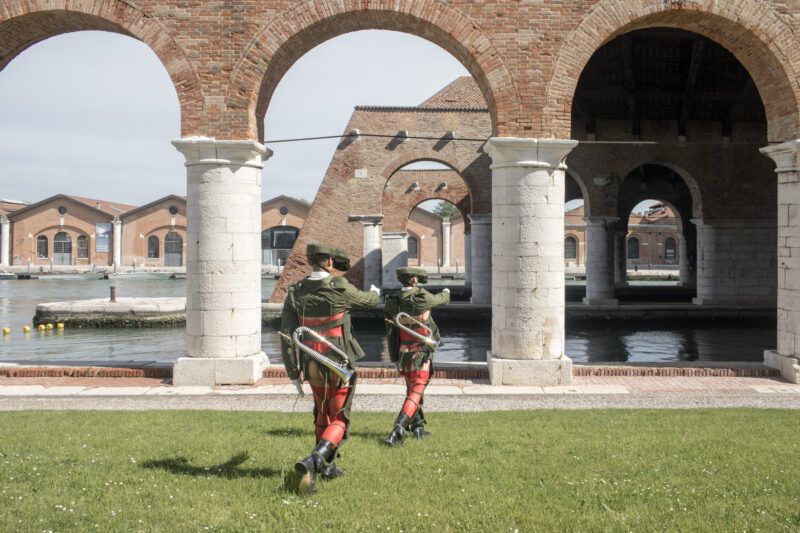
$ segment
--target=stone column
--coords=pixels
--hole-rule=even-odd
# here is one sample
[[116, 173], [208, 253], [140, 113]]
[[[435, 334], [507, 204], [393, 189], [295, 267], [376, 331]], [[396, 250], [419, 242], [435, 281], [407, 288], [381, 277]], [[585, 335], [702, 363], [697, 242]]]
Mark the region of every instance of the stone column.
[[492, 224], [492, 214], [472, 214], [469, 215], [471, 226], [470, 246], [471, 250], [470, 268], [471, 294], [470, 303], [480, 305], [489, 305], [492, 301], [492, 251], [493, 247]]
[[615, 287], [620, 288], [627, 287], [627, 259], [626, 240], [627, 234], [623, 231], [616, 231], [614, 234], [614, 281]]
[[0, 266], [10, 266], [10, 221], [6, 216], [0, 215]]
[[363, 289], [368, 290], [372, 284], [379, 288], [381, 285], [382, 262], [381, 261], [381, 247], [382, 243], [381, 230], [383, 215], [350, 215], [349, 221], [361, 221], [364, 226], [363, 257], [364, 268], [363, 281]]
[[686, 237], [683, 235], [678, 235], [679, 245], [679, 285], [683, 287], [691, 287], [692, 283], [689, 265], [689, 259], [687, 241]]
[[776, 270], [776, 229], [774, 220], [756, 219], [691, 219], [697, 230], [697, 292], [693, 302], [698, 305], [735, 305], [774, 306], [777, 289]]
[[778, 226], [777, 230], [778, 242], [777, 349], [765, 351], [764, 357], [765, 366], [780, 369], [783, 377], [793, 383], [800, 383], [800, 140], [794, 140], [780, 144], [766, 147], [760, 151], [775, 161], [778, 180]]
[[442, 241], [442, 261], [441, 266], [445, 268], [449, 268], [451, 259], [451, 223], [449, 218], [444, 218], [441, 225]]
[[382, 279], [383, 287], [390, 289], [399, 288], [403, 285], [397, 280], [396, 269], [407, 266], [408, 260], [408, 232], [391, 232], [382, 234]]
[[465, 287], [469, 294], [471, 292], [471, 252], [472, 254], [471, 245], [471, 233], [465, 231], [464, 236], [464, 261]]
[[619, 219], [615, 217], [601, 216], [585, 217], [586, 227], [586, 246], [587, 250], [586, 271], [586, 296], [583, 300], [583, 304], [614, 306], [619, 303], [614, 297], [615, 278], [614, 259], [613, 251], [615, 238], [614, 225]]
[[180, 385], [250, 384], [258, 380], [269, 363], [261, 348], [261, 216], [262, 164], [272, 153], [262, 145], [252, 140], [218, 140], [201, 137], [192, 137], [172, 142], [186, 159], [187, 175], [187, 294], [186, 313], [187, 357], [178, 359], [173, 372], [173, 384]]
[[523, 385], [550, 385], [570, 383], [572, 379], [572, 363], [564, 354], [564, 228], [565, 158], [578, 141], [553, 139], [490, 138], [485, 149], [492, 159], [492, 333], [491, 352], [486, 356], [492, 384]]
[[112, 245], [113, 255], [113, 265], [114, 271], [121, 267], [121, 255], [122, 233], [122, 220], [118, 217], [114, 217], [112, 221], [113, 234], [112, 235], [113, 241]]

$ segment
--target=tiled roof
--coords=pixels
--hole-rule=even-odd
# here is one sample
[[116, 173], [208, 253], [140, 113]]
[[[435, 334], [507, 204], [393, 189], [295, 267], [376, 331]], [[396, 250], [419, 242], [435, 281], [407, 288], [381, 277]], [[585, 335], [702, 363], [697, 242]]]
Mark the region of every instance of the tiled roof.
[[70, 195], [64, 195], [74, 200], [99, 210], [113, 216], [118, 216], [124, 213], [135, 209], [137, 206], [101, 200]]
[[422, 103], [419, 107], [429, 109], [465, 109], [486, 110], [487, 106], [486, 102], [477, 84], [471, 76], [463, 76], [458, 78]]
[[15, 211], [23, 208], [28, 205], [22, 202], [13, 201], [9, 201], [0, 199], [0, 215], [5, 215], [11, 213]]

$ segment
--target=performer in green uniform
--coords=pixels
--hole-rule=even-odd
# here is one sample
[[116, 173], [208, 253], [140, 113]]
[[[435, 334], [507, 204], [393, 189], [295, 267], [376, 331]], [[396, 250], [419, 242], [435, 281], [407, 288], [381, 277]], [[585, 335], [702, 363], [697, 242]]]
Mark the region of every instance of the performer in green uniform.
[[[424, 391], [433, 373], [432, 356], [440, 339], [438, 328], [431, 315], [431, 309], [450, 303], [450, 291], [446, 288], [440, 293], [435, 295], [417, 285], [427, 283], [427, 272], [420, 268], [405, 267], [397, 269], [397, 277], [404, 287], [398, 292], [386, 295], [385, 310], [387, 329], [387, 337], [391, 361], [395, 362], [407, 385], [407, 395], [393, 429], [384, 442], [392, 447], [402, 444], [409, 429], [416, 438], [423, 438], [429, 434], [424, 428], [425, 420], [422, 408]], [[415, 320], [401, 319], [402, 325], [425, 337], [429, 337], [435, 342], [427, 343], [395, 324], [396, 315], [400, 312], [405, 312]]]
[[[343, 471], [335, 466], [334, 459], [343, 440], [347, 438], [351, 404], [355, 387], [355, 375], [346, 383], [327, 367], [301, 353], [300, 362], [296, 357], [293, 343], [289, 340], [297, 327], [302, 326], [312, 329], [346, 354], [352, 364], [366, 355], [352, 333], [350, 310], [373, 308], [379, 303], [380, 290], [373, 286], [370, 291], [358, 290], [344, 278], [331, 276], [331, 270], [347, 271], [350, 267], [349, 256], [339, 248], [324, 244], [309, 244], [306, 251], [308, 260], [313, 270], [311, 275], [289, 288], [282, 312], [282, 350], [286, 372], [297, 388], [301, 390], [300, 373], [310, 384], [314, 399], [313, 411], [317, 444], [310, 455], [297, 462], [294, 468], [300, 477], [299, 488], [300, 493], [316, 492], [316, 480], [318, 475], [324, 480], [343, 476]], [[303, 344], [323, 354], [332, 354], [332, 347], [307, 335], [302, 340]]]

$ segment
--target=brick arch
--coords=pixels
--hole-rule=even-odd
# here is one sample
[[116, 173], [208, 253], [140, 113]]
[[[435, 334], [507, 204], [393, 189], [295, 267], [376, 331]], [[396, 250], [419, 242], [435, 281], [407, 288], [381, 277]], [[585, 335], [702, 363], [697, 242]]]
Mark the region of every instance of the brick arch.
[[203, 109], [204, 100], [200, 80], [186, 54], [164, 25], [150, 14], [124, 0], [98, 0], [91, 2], [71, 2], [65, 0], [46, 2], [32, 0], [26, 1], [0, 0], [0, 71], [24, 49], [51, 37], [71, 32], [93, 30], [112, 32], [128, 36], [144, 42], [156, 54], [172, 80], [181, 107], [182, 135], [196, 134], [186, 122]]
[[[565, 175], [565, 179], [571, 179], [577, 186], [581, 193], [581, 198], [584, 203], [584, 212], [588, 217], [592, 214], [590, 207], [592, 202], [588, 189], [586, 186], [585, 181], [580, 175], [571, 169], [567, 168]], [[564, 190], [568, 190], [566, 186]], [[565, 197], [565, 201], [568, 201]]]
[[249, 44], [233, 69], [226, 99], [226, 108], [231, 114], [228, 129], [230, 136], [263, 139], [263, 119], [276, 86], [292, 65], [309, 50], [330, 39], [350, 32], [369, 29], [394, 30], [418, 36], [437, 44], [458, 59], [472, 75], [481, 89], [489, 109], [495, 134], [507, 135], [517, 128], [521, 115], [518, 94], [511, 75], [490, 40], [473, 21], [460, 12], [435, 0], [397, 0], [391, 3], [380, 0], [342, 0], [335, 2], [323, 0], [305, 0], [273, 19], [261, 29]]
[[750, 73], [761, 96], [767, 116], [769, 141], [779, 141], [797, 138], [800, 134], [800, 114], [797, 109], [800, 98], [800, 45], [794, 37], [793, 29], [784, 22], [768, 3], [755, 0], [740, 0], [736, 2], [714, 2], [706, 0], [677, 5], [661, 0], [601, 0], [583, 19], [580, 25], [565, 37], [552, 70], [551, 79], [546, 88], [543, 130], [557, 138], [569, 138], [572, 101], [580, 74], [596, 50], [615, 37], [634, 30], [652, 27], [667, 27], [692, 31], [713, 40], [730, 51]]

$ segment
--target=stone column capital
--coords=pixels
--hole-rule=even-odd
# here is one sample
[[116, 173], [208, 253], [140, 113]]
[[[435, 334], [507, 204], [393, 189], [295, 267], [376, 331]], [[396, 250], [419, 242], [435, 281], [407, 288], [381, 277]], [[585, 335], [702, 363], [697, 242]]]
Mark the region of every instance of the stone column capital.
[[484, 150], [492, 159], [491, 169], [514, 167], [554, 168], [565, 169], [565, 159], [572, 149], [579, 143], [575, 140], [563, 139], [545, 139], [502, 137], [492, 137], [487, 141]]
[[355, 222], [359, 221], [366, 225], [377, 225], [382, 224], [383, 218], [384, 220], [384, 215], [380, 214], [366, 214], [362, 215], [358, 214], [349, 214], [348, 217], [348, 221]]
[[183, 154], [186, 160], [186, 167], [201, 165], [232, 165], [256, 168], [263, 168], [263, 163], [272, 155], [272, 151], [267, 148], [262, 144], [252, 140], [218, 140], [206, 137], [189, 137], [171, 141], [177, 150]]
[[489, 212], [489, 214], [471, 214], [467, 215], [470, 221], [471, 225], [490, 225], [492, 221], [492, 216]]
[[451, 225], [451, 221], [450, 218], [445, 217], [444, 219], [443, 217], [441, 224], [444, 226], [449, 226]]
[[583, 219], [587, 225], [596, 226], [602, 226], [609, 227], [618, 222], [621, 218], [614, 216], [588, 216]]
[[3, 225], [10, 223], [10, 221], [8, 217], [4, 215], [0, 214], [0, 224], [4, 224]]
[[796, 139], [781, 143], [767, 146], [760, 149], [761, 153], [771, 158], [776, 164], [776, 173], [793, 172], [800, 171], [800, 139]]
[[409, 234], [406, 232], [384, 232], [382, 235], [383, 239], [407, 239]]
[[119, 216], [114, 216], [112, 219], [112, 224], [117, 225], [121, 225], [122, 223], [122, 221]]

